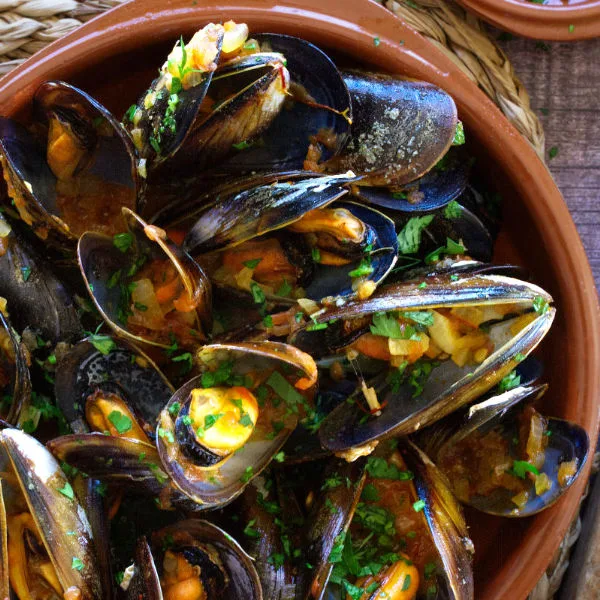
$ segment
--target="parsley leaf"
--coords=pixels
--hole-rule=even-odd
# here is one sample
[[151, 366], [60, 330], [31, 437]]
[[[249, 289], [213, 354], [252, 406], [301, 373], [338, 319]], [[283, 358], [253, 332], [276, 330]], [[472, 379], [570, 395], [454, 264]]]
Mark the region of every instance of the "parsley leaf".
[[516, 371], [512, 371], [499, 382], [498, 386], [498, 392], [501, 393], [508, 391], [520, 385], [521, 379], [520, 375], [518, 375]]
[[420, 217], [414, 217], [408, 220], [408, 221], [398, 235], [399, 250], [403, 254], [414, 254], [418, 252], [421, 241], [422, 232], [433, 220], [433, 214]]
[[453, 200], [448, 203], [444, 209], [444, 216], [450, 220], [459, 218], [462, 214], [462, 209], [460, 205], [457, 201]]
[[131, 232], [123, 233], [117, 234], [113, 236], [113, 245], [120, 251], [124, 253], [128, 251], [131, 247], [135, 238]]
[[460, 121], [458, 121], [456, 129], [454, 138], [452, 144], [453, 146], [464, 145], [466, 140], [465, 135], [463, 123]]
[[508, 471], [510, 473], [521, 479], [525, 479], [528, 471], [536, 475], [540, 474], [539, 470], [535, 466], [530, 463], [526, 461], [514, 460], [512, 469]]
[[131, 430], [133, 424], [131, 419], [126, 415], [117, 410], [113, 410], [108, 416], [108, 420], [112, 423], [119, 434], [123, 434]]
[[373, 315], [371, 327], [370, 328], [371, 334], [378, 335], [394, 339], [398, 339], [419, 341], [421, 339], [415, 328], [411, 325], [400, 323], [393, 315], [389, 315], [385, 313], [377, 313]]
[[367, 460], [366, 470], [371, 477], [377, 479], [384, 479], [405, 481], [412, 480], [414, 476], [411, 471], [401, 471], [396, 465], [387, 462], [384, 458], [378, 457], [369, 457]]

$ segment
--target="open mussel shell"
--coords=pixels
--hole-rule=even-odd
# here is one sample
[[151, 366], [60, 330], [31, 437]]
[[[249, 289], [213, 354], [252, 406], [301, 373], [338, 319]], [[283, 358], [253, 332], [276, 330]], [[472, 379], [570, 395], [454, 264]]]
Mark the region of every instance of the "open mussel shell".
[[[277, 562], [272, 559], [275, 554], [284, 554], [280, 531], [277, 525], [279, 521], [285, 522], [287, 515], [282, 515], [283, 507], [278, 495], [279, 490], [277, 485], [273, 485], [273, 479], [267, 480], [263, 474], [253, 480], [245, 489], [243, 494], [231, 506], [234, 513], [240, 515], [239, 539], [245, 550], [252, 559], [260, 579], [264, 599], [296, 600], [296, 583], [297, 577], [294, 566], [287, 561]], [[242, 530], [250, 524], [259, 535], [244, 535]], [[271, 510], [267, 510], [267, 503], [276, 503]]]
[[251, 559], [230, 535], [210, 522], [198, 519], [187, 519], [153, 533], [150, 545], [145, 538], [139, 540], [136, 550], [135, 571], [128, 590], [127, 599], [136, 600], [142, 597], [149, 600], [159, 600], [166, 596], [168, 587], [161, 588], [161, 574], [163, 570], [163, 560], [166, 552], [181, 554], [189, 564], [200, 567], [198, 575], [200, 579], [204, 593], [201, 597], [210, 600], [242, 598], [249, 600], [263, 600], [263, 595], [259, 578]]
[[[107, 597], [102, 591], [91, 527], [85, 513], [71, 490], [67, 479], [54, 458], [41, 443], [23, 432], [15, 429], [4, 429], [0, 434], [0, 457], [3, 471], [12, 471], [14, 478], [3, 478], [1, 487], [5, 514], [0, 520], [3, 525], [14, 515], [29, 511], [63, 591], [75, 586], [80, 590], [82, 598], [100, 600]], [[3, 552], [1, 568], [5, 571], [0, 580], [4, 580], [7, 567], [7, 553]], [[6, 549], [6, 537], [2, 547]], [[1, 534], [6, 535], [4, 526]]]
[[[317, 377], [316, 365], [310, 356], [289, 345], [273, 342], [250, 343], [205, 345], [198, 354], [197, 359], [202, 375], [194, 378], [177, 390], [161, 414], [159, 419], [157, 444], [164, 468], [177, 487], [202, 508], [211, 508], [225, 504], [240, 494], [248, 482], [266, 467], [285, 442], [295, 427], [301, 413], [310, 409], [313, 388]], [[234, 379], [263, 381], [262, 390], [266, 396], [249, 437], [236, 452], [225, 454], [203, 446], [193, 431], [202, 424], [190, 423], [192, 390], [206, 388], [207, 397], [219, 391], [224, 382], [212, 387], [203, 384], [208, 373], [220, 373], [219, 369], [228, 371]], [[258, 394], [259, 385], [249, 383], [244, 393]], [[278, 422], [279, 426], [274, 428], [273, 421]]]
[[[539, 472], [546, 475], [551, 483], [550, 489], [540, 494], [533, 493], [534, 485], [532, 481], [526, 503], [519, 507], [512, 499], [518, 493], [502, 487], [496, 487], [487, 495], [471, 494], [467, 503], [482, 512], [498, 516], [525, 517], [533, 515], [553, 505], [579, 476], [586, 462], [590, 447], [587, 432], [577, 424], [550, 416], [547, 420], [547, 445], [544, 449], [545, 461]], [[519, 418], [524, 402], [538, 400], [548, 389], [548, 385], [520, 386], [472, 406], [466, 411], [434, 425], [420, 436], [430, 455], [443, 470], [445, 462], [444, 458], [459, 442], [468, 443], [469, 436], [475, 433], [483, 434], [493, 431], [498, 431], [512, 453], [515, 447], [514, 441], [519, 440], [520, 428]], [[558, 480], [558, 474], [561, 463], [575, 461], [575, 470], [561, 486]]]
[[351, 100], [346, 86], [338, 69], [324, 52], [306, 40], [287, 35], [266, 33], [254, 36], [262, 48], [283, 54], [286, 59], [286, 66], [290, 75], [290, 106], [284, 106], [269, 128], [262, 133], [259, 140], [248, 148], [238, 152], [218, 167], [217, 171], [272, 171], [277, 172], [303, 168], [311, 136], [326, 132], [331, 139], [331, 147], [322, 147], [322, 159], [329, 159], [340, 151], [347, 140], [352, 119]]
[[474, 587], [472, 563], [474, 548], [468, 534], [468, 530], [461, 507], [452, 493], [450, 485], [446, 478], [427, 456], [416, 446], [407, 440], [398, 446], [407, 465], [414, 476], [414, 484], [418, 497], [423, 503], [423, 513], [443, 566], [444, 575], [436, 597], [457, 600], [474, 600]]
[[37, 245], [25, 235], [23, 224], [16, 221], [9, 222], [0, 214], [0, 229], [5, 234], [1, 238], [2, 246], [4, 250], [0, 257], [0, 295], [6, 299], [9, 310], [15, 307], [11, 315], [11, 323], [21, 333], [27, 328], [33, 328], [44, 340], [48, 340], [54, 345], [60, 341], [71, 342], [81, 337], [83, 333], [75, 302], [74, 295], [56, 275], [47, 257]]
[[237, 244], [284, 227], [300, 219], [308, 211], [325, 206], [347, 194], [348, 190], [341, 186], [355, 178], [349, 174], [340, 176], [320, 176], [292, 182], [282, 181], [252, 188], [230, 196], [216, 203], [202, 214], [188, 233], [184, 241], [184, 249], [194, 255], [213, 251]]
[[464, 407], [412, 436], [413, 441], [437, 463], [438, 456], [447, 448], [461, 441], [474, 432], [486, 426], [491, 422], [496, 423], [515, 405], [529, 398], [539, 398], [546, 392], [548, 385], [531, 385], [523, 384], [498, 394], [490, 393], [485, 398], [472, 405]]
[[28, 363], [28, 353], [5, 315], [0, 310], [0, 394], [3, 400], [0, 414], [1, 418], [12, 425], [16, 424], [20, 416], [29, 403], [31, 391], [31, 384]]
[[[155, 346], [170, 347], [176, 340], [181, 348], [185, 342], [164, 317], [152, 283], [149, 279], [154, 273], [147, 274], [146, 280], [153, 286], [149, 299], [154, 302], [153, 307], [137, 302], [135, 296], [143, 266], [158, 265], [166, 278], [168, 269], [181, 286], [180, 299], [185, 295], [186, 311], [191, 317], [182, 328], [186, 334], [193, 335], [196, 342], [203, 339], [211, 324], [211, 289], [210, 282], [198, 264], [186, 253], [167, 239], [164, 230], [147, 224], [137, 215], [127, 209], [123, 209], [129, 225], [129, 233], [118, 235], [126, 236], [127, 246], [118, 248], [114, 238], [90, 232], [80, 238], [78, 246], [78, 258], [80, 269], [94, 303], [105, 320], [118, 335], [135, 342], [144, 342]], [[136, 318], [135, 330], [131, 324], [132, 317]], [[175, 307], [172, 312], [180, 313]]]
[[358, 72], [346, 72], [343, 77], [352, 98], [353, 120], [350, 140], [342, 152], [326, 165], [328, 170], [335, 168], [338, 172], [350, 170], [363, 177], [359, 184], [384, 187], [404, 185], [424, 175], [445, 155], [454, 140], [457, 124], [456, 107], [452, 98], [439, 88], [427, 83], [406, 81], [383, 75], [377, 75]]
[[470, 170], [470, 163], [465, 152], [457, 148], [451, 148], [441, 161], [423, 176], [393, 191], [387, 188], [360, 186], [353, 190], [361, 200], [370, 204], [395, 211], [407, 213], [420, 212], [428, 212], [442, 208], [462, 195], [468, 185]]
[[144, 441], [123, 437], [109, 436], [96, 432], [64, 435], [54, 438], [47, 443], [47, 447], [57, 459], [70, 465], [85, 473], [90, 477], [113, 485], [118, 489], [125, 489], [130, 493], [153, 498], [158, 508], [168, 510], [176, 507], [191, 513], [197, 507], [173, 485], [163, 467], [155, 445]]
[[[384, 280], [396, 263], [398, 251], [398, 242], [395, 227], [393, 221], [381, 213], [371, 208], [352, 202], [337, 202], [330, 208], [339, 208], [347, 210], [355, 217], [365, 224], [372, 234], [370, 240], [370, 250], [364, 255], [370, 258], [371, 273], [362, 277], [362, 280], [368, 280], [378, 284]], [[342, 266], [335, 266], [316, 264], [310, 281], [305, 288], [305, 296], [310, 299], [317, 300], [328, 298], [346, 297], [355, 294], [353, 283], [350, 273], [359, 267], [361, 260], [356, 260], [350, 264]]]
[[21, 218], [43, 239], [60, 249], [71, 249], [80, 234], [87, 230], [109, 233], [115, 233], [122, 229], [121, 206], [136, 210], [139, 185], [133, 145], [126, 132], [109, 111], [82, 90], [60, 81], [52, 81], [41, 84], [34, 97], [34, 115], [38, 120], [38, 124], [47, 134], [48, 141], [40, 142], [22, 126], [7, 119], [0, 120], [0, 141], [7, 177], [10, 182], [9, 191]]
[[288, 93], [289, 75], [285, 65], [285, 58], [282, 54], [274, 52], [259, 52], [248, 56], [239, 56], [221, 64], [213, 76], [209, 92], [210, 96], [216, 100], [217, 106], [204, 118], [197, 118], [182, 145], [172, 161], [168, 162], [169, 174], [174, 167], [180, 172], [183, 168], [200, 169], [217, 164], [226, 156], [234, 152], [237, 145], [244, 146], [270, 126], [281, 110]]
[[[149, 357], [132, 345], [120, 340], [107, 352], [101, 352], [89, 341], [85, 340], [78, 343], [63, 356], [59, 362], [55, 380], [55, 394], [57, 403], [74, 433], [83, 433], [90, 430], [90, 423], [86, 420], [87, 402], [93, 403], [96, 397], [121, 400], [127, 409], [138, 418], [140, 424], [150, 439], [154, 438], [158, 415], [173, 393], [173, 388]], [[123, 431], [123, 435], [127, 436], [127, 431]]]
[[343, 460], [331, 458], [326, 466], [321, 480], [326, 481], [330, 478], [338, 479], [340, 484], [325, 490], [321, 489], [308, 515], [308, 524], [303, 538], [304, 558], [313, 568], [304, 571], [300, 577], [296, 596], [297, 600], [321, 600], [324, 596], [334, 565], [329, 560], [334, 547], [345, 535], [350, 525], [364, 486], [366, 475], [365, 467], [366, 463], [365, 459], [360, 459], [350, 464]]
[[[136, 143], [137, 150], [146, 164], [147, 171], [151, 172], [153, 167], [173, 157], [182, 146], [192, 130], [212, 80], [213, 74], [220, 56], [224, 32], [222, 26], [211, 24], [203, 29], [207, 40], [212, 42], [215, 47], [214, 65], [205, 72], [197, 85], [178, 91], [178, 101], [172, 115], [174, 127], [161, 127], [169, 105], [170, 94], [166, 86], [167, 74], [161, 72], [139, 99], [138, 106], [124, 117], [123, 123]], [[154, 147], [151, 140], [156, 140]]]
[[[518, 365], [534, 349], [547, 333], [554, 318], [555, 309], [549, 309], [537, 316], [514, 335], [510, 332], [512, 320], [504, 321], [492, 326], [489, 334], [495, 350], [475, 368], [467, 366], [460, 368], [452, 361], [443, 361], [432, 372], [420, 396], [413, 397], [413, 388], [404, 384], [394, 393], [383, 377], [377, 377], [373, 384], [381, 402], [386, 404], [380, 415], [365, 420], [358, 392], [354, 393], [353, 402], [343, 404], [332, 411], [322, 423], [319, 433], [322, 445], [336, 453], [398, 435], [406, 435], [440, 419], [489, 390]], [[516, 303], [523, 311], [530, 310], [536, 297], [551, 303], [551, 297], [542, 289], [532, 284], [500, 276], [473, 276], [452, 281], [449, 277], [440, 277], [427, 282], [425, 287], [414, 281], [382, 288], [366, 301], [351, 301], [342, 307], [327, 311], [315, 319], [316, 323], [327, 324], [326, 328], [316, 328], [310, 325], [294, 334], [292, 342], [300, 348], [318, 349], [320, 354], [335, 353], [352, 343], [362, 331], [354, 331], [349, 338], [344, 331], [344, 323], [351, 319], [390, 311], [425, 310], [446, 307], [486, 306]]]

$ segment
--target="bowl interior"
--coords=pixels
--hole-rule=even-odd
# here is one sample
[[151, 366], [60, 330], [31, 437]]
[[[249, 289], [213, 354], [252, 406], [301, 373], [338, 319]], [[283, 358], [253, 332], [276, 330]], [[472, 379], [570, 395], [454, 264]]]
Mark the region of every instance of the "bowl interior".
[[[513, 261], [530, 268], [535, 281], [553, 293], [559, 313], [551, 332], [540, 350], [546, 365], [545, 375], [552, 388], [544, 400], [544, 412], [583, 424], [593, 440], [597, 434], [600, 381], [596, 370], [599, 355], [598, 308], [594, 283], [577, 233], [553, 180], [529, 146], [482, 93], [445, 57], [377, 4], [356, 0], [329, 2], [326, 9], [319, 0], [305, 0], [270, 6], [251, 0], [234, 3], [225, 11], [221, 8], [174, 0], [166, 7], [158, 0], [147, 0], [142, 3], [130, 3], [94, 21], [48, 50], [0, 82], [0, 115], [17, 115], [26, 121], [30, 96], [41, 80], [62, 78], [93, 94], [119, 117], [132, 104], [154, 75], [179, 34], [190, 34], [207, 22], [230, 19], [248, 22], [252, 31], [276, 31], [304, 37], [326, 50], [333, 49], [357, 63], [439, 84], [454, 96], [478, 160], [477, 168], [488, 177], [504, 198], [505, 218], [496, 253], [497, 261]], [[528, 520], [501, 520], [468, 512], [471, 531], [476, 547], [476, 597], [488, 599], [525, 598], [550, 561], [576, 511], [585, 482], [581, 478], [555, 507]]]

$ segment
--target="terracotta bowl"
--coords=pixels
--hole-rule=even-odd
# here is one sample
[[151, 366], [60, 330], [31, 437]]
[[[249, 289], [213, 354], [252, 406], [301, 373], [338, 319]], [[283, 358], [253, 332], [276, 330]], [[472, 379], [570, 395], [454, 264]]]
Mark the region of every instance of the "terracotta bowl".
[[485, 20], [504, 30], [526, 37], [537, 39], [565, 41], [572, 41], [600, 37], [600, 0], [569, 0], [566, 4], [561, 0], [547, 0], [547, 4], [539, 4], [530, 0], [456, 0], [462, 5]]
[[[471, 140], [476, 144], [479, 163], [502, 189], [505, 202], [505, 225], [498, 244], [497, 260], [514, 260], [530, 268], [537, 282], [553, 293], [559, 312], [553, 330], [542, 347], [551, 390], [543, 410], [585, 425], [593, 441], [597, 436], [600, 399], [600, 345], [599, 312], [594, 281], [576, 229], [552, 177], [523, 137], [513, 128], [490, 100], [449, 60], [416, 33], [376, 3], [363, 0], [233, 0], [226, 8], [190, 0], [146, 0], [126, 4], [96, 19], [46, 49], [0, 81], [0, 114], [27, 117], [27, 106], [37, 85], [45, 79], [60, 78], [83, 87], [119, 115], [137, 98], [180, 33], [186, 35], [210, 21], [221, 21], [231, 18], [248, 23], [253, 31], [275, 31], [301, 36], [358, 63], [435, 83], [453, 94]], [[585, 474], [554, 507], [528, 520], [498, 520], [469, 513], [472, 536], [476, 545], [476, 597], [488, 600], [524, 599], [548, 565], [577, 510], [590, 466], [588, 459]]]

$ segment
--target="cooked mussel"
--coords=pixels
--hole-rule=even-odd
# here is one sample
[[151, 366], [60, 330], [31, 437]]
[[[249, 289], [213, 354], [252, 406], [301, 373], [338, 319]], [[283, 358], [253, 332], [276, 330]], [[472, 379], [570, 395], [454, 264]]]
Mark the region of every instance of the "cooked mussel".
[[285, 66], [285, 56], [276, 52], [262, 52], [256, 40], [247, 41], [248, 26], [229, 21], [222, 25], [209, 24], [195, 34], [188, 43], [178, 42], [161, 68], [158, 77], [135, 105], [130, 108], [124, 121], [140, 154], [143, 167], [150, 174], [161, 165], [168, 165], [169, 172], [203, 168], [218, 161], [240, 144], [262, 132], [273, 120], [281, 110], [289, 84], [289, 75]]
[[138, 540], [132, 578], [128, 585], [127, 598], [133, 600], [140, 598], [174, 600], [180, 598], [196, 598], [210, 600], [241, 598], [252, 600], [262, 600], [263, 596], [258, 576], [250, 558], [230, 535], [210, 522], [196, 519], [189, 519], [164, 528], [154, 533], [150, 545], [145, 537]]
[[266, 467], [291, 433], [299, 420], [312, 411], [312, 394], [317, 375], [316, 365], [310, 356], [290, 346], [274, 342], [205, 345], [196, 355], [202, 375], [190, 380], [176, 392], [160, 415], [157, 442], [164, 468], [181, 491], [204, 508], [218, 506], [231, 500], [240, 494], [246, 484]]
[[[310, 348], [316, 356], [344, 353], [357, 373], [374, 374], [369, 385], [360, 377], [360, 387], [350, 400], [336, 408], [325, 418], [319, 432], [322, 444], [336, 453], [365, 446], [364, 452], [371, 451], [378, 441], [395, 435], [408, 434], [437, 420], [480, 396], [495, 385], [535, 348], [547, 332], [554, 318], [554, 309], [548, 305], [553, 300], [544, 290], [532, 284], [496, 275], [464, 277], [450, 275], [417, 282], [410, 282], [382, 288], [366, 301], [349, 301], [345, 306], [316, 314], [312, 323], [293, 335], [292, 342], [300, 348]], [[363, 395], [367, 402], [363, 408]]]
[[371, 204], [398, 212], [410, 213], [415, 212], [427, 212], [443, 208], [454, 200], [458, 200], [463, 194], [468, 186], [471, 162], [467, 153], [461, 148], [451, 148], [435, 166], [417, 179], [407, 184], [386, 188], [366, 186], [354, 186], [352, 191], [362, 200]]
[[57, 403], [74, 433], [93, 431], [132, 438], [147, 442], [154, 439], [158, 415], [174, 391], [172, 387], [149, 357], [138, 349], [124, 341], [115, 342], [107, 336], [96, 336], [77, 344], [64, 355], [59, 362], [55, 382], [55, 394]]
[[53, 457], [40, 442], [20, 430], [6, 429], [0, 432], [0, 457], [2, 472], [0, 501], [0, 527], [2, 538], [2, 563], [0, 567], [0, 585], [3, 598], [12, 597], [9, 589], [21, 600], [33, 598], [45, 598], [56, 600], [76, 598], [101, 600], [107, 597], [102, 590], [93, 536], [89, 522], [66, 477]]
[[27, 329], [56, 345], [59, 341], [70, 342], [81, 337], [83, 333], [77, 310], [75, 295], [65, 281], [68, 270], [63, 267], [61, 279], [58, 277], [53, 266], [41, 247], [26, 235], [24, 224], [14, 220], [10, 221], [0, 214], [0, 296], [6, 299], [8, 306], [11, 310], [11, 322], [18, 332], [22, 333]]
[[4, 174], [10, 195], [22, 220], [32, 227], [38, 236], [60, 249], [71, 249], [83, 231], [95, 231], [111, 235], [121, 230], [124, 225], [121, 207], [136, 209], [139, 186], [133, 146], [126, 132], [106, 108], [81, 90], [61, 81], [52, 81], [41, 84], [34, 97], [34, 112], [39, 129], [45, 134], [41, 142], [23, 126], [9, 119], [0, 118], [0, 144]]
[[206, 338], [211, 322], [211, 292], [210, 281], [194, 260], [168, 239], [164, 230], [148, 224], [128, 209], [123, 209], [130, 230], [112, 237], [89, 232], [80, 237], [78, 248], [79, 265], [91, 297], [102, 316], [117, 334], [135, 342], [141, 342], [164, 347], [192, 347]]
[[447, 421], [436, 424], [422, 436], [423, 442], [438, 466], [447, 476], [459, 500], [489, 514], [514, 517], [531, 516], [553, 504], [574, 482], [585, 464], [589, 450], [589, 438], [584, 429], [574, 423], [541, 415], [528, 401], [538, 400], [548, 390], [546, 385], [519, 386], [470, 407], [468, 411], [449, 417]]
[[334, 566], [325, 598], [345, 598], [347, 594], [372, 600], [379, 598], [437, 598], [470, 599], [474, 597], [471, 558], [473, 549], [460, 507], [454, 499], [446, 481], [427, 457], [409, 442], [401, 442], [396, 450], [388, 449], [368, 459], [366, 480], [360, 500], [355, 509], [348, 533], [338, 539], [328, 560]]
[[[216, 168], [217, 172], [277, 172], [306, 168], [310, 169], [310, 161], [328, 160], [340, 152], [347, 141], [352, 121], [351, 99], [341, 74], [329, 57], [320, 49], [303, 39], [281, 34], [266, 33], [254, 36], [260, 47], [284, 55], [290, 79], [286, 103], [273, 122], [258, 138], [252, 139], [227, 160]], [[306, 162], [308, 153], [310, 160]]]
[[352, 177], [318, 177], [291, 183], [277, 183], [248, 190], [218, 203], [202, 215], [187, 235], [183, 245], [195, 254], [220, 250], [218, 254], [198, 257], [218, 285], [234, 288], [289, 302], [294, 298], [305, 297], [318, 300], [364, 293], [366, 288], [372, 293], [378, 282], [384, 279], [396, 261], [397, 239], [393, 222], [378, 211], [356, 203], [332, 202], [347, 193], [340, 185]]
[[14, 426], [29, 403], [31, 391], [31, 384], [28, 364], [29, 360], [27, 350], [10, 323], [6, 314], [6, 300], [0, 296], [0, 305], [4, 304], [0, 311], [0, 392], [2, 399], [0, 406], [0, 418]]
[[351, 170], [362, 177], [358, 184], [385, 187], [398, 187], [419, 178], [431, 169], [447, 152], [454, 140], [457, 126], [456, 106], [450, 96], [437, 87], [427, 83], [406, 81], [383, 75], [357, 72], [346, 72], [343, 77], [352, 99], [353, 121], [350, 140], [342, 152], [325, 164], [325, 170], [341, 172]]

